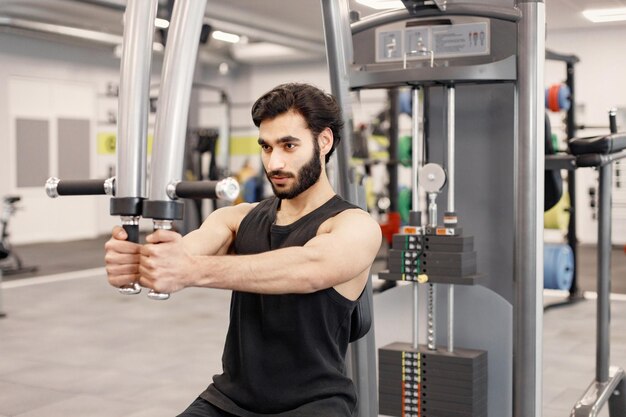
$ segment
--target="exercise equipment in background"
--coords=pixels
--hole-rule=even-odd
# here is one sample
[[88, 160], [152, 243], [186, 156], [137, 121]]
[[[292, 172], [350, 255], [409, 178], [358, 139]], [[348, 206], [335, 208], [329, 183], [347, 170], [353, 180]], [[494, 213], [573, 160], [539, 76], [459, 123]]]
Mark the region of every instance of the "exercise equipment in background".
[[560, 83], [556, 83], [545, 89], [545, 102], [546, 108], [554, 112], [565, 111], [569, 110], [571, 106], [571, 91], [567, 84]]
[[11, 217], [19, 208], [16, 203], [21, 200], [21, 196], [12, 195], [8, 195], [3, 197], [3, 210], [0, 219], [0, 267], [1, 275], [10, 275], [35, 272], [38, 268], [37, 266], [24, 266], [21, 259], [12, 246], [9, 240], [9, 222]]
[[570, 217], [570, 206], [569, 195], [566, 191], [557, 203], [550, 209], [544, 212], [544, 229], [554, 229], [566, 232], [569, 225]]
[[573, 253], [568, 244], [558, 244], [544, 243], [544, 289], [565, 290], [569, 290], [573, 277], [573, 272], [574, 262]]
[[623, 368], [610, 365], [610, 319], [611, 257], [612, 187], [613, 165], [616, 161], [626, 158], [626, 133], [617, 133], [616, 120], [616, 112], [613, 108], [609, 113], [611, 135], [586, 138], [575, 138], [569, 141], [569, 149], [578, 168], [590, 167], [599, 170], [598, 195], [597, 282], [596, 345], [596, 368], [595, 377], [573, 408], [570, 415], [574, 417], [586, 417], [597, 416], [602, 407], [608, 403], [609, 415], [615, 417], [626, 415], [626, 390], [625, 373]]
[[[556, 303], [551, 306], [569, 305], [585, 299], [584, 298], [578, 286], [577, 273], [577, 250], [578, 240], [576, 222], [577, 211], [576, 178], [575, 164], [567, 160], [568, 155], [564, 155], [565, 160], [559, 160], [562, 156], [558, 154], [553, 156], [546, 154], [546, 171], [552, 163], [558, 169], [567, 170], [566, 183], [567, 181], [567, 191], [570, 201], [570, 205], [569, 212], [570, 218], [567, 230], [567, 242], [572, 250], [574, 258], [574, 267], [572, 283], [569, 289], [569, 295], [563, 302]], [[569, 139], [575, 137], [577, 132], [576, 113], [576, 102], [575, 83], [576, 65], [581, 60], [575, 55], [567, 55], [558, 53], [550, 50], [546, 50], [546, 60], [560, 62], [564, 64], [565, 84], [569, 90], [569, 106], [566, 111], [565, 122], [565, 137]], [[555, 152], [560, 149], [554, 148]]]

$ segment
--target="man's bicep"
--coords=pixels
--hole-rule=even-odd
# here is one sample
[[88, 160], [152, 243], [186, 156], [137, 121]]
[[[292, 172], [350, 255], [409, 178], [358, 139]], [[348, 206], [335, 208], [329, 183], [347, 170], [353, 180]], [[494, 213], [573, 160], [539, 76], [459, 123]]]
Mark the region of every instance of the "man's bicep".
[[245, 203], [241, 205], [221, 208], [210, 214], [200, 227], [200, 228], [187, 234], [183, 239], [186, 249], [193, 255], [222, 255], [227, 253], [234, 239], [237, 228], [241, 220], [253, 206]]
[[327, 267], [334, 268], [343, 275], [350, 275], [355, 276], [371, 266], [380, 247], [381, 241], [381, 235], [380, 226], [365, 212], [357, 214], [353, 213], [344, 215], [336, 219], [330, 232], [318, 235], [304, 246], [318, 251], [323, 260], [327, 260]]

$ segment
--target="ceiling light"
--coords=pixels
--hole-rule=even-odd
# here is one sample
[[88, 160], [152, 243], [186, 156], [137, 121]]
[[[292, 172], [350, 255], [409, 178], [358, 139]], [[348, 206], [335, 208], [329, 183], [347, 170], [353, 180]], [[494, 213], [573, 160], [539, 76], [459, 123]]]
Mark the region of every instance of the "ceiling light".
[[169, 21], [161, 18], [156, 18], [155, 21], [155, 25], [157, 28], [166, 29], [169, 27]]
[[375, 9], [379, 10], [388, 9], [397, 9], [405, 7], [401, 0], [356, 0], [356, 2], [362, 5]]
[[231, 43], [238, 43], [240, 39], [240, 36], [235, 34], [219, 31], [213, 31], [211, 36], [215, 39]]
[[589, 9], [582, 12], [585, 17], [589, 20], [595, 23], [606, 22], [622, 21], [626, 20], [626, 8], [613, 8], [609, 9]]

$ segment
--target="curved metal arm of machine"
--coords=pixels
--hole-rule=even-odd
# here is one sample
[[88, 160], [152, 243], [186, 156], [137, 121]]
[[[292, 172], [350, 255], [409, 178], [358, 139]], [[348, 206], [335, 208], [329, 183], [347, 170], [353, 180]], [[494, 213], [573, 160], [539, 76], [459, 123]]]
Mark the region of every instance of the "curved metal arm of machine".
[[[158, 1], [130, 0], [126, 4], [123, 44], [120, 66], [120, 95], [118, 103], [117, 174], [119, 181], [119, 197], [111, 200], [110, 215], [120, 215], [122, 226], [127, 233], [129, 242], [139, 243], [139, 219], [142, 214], [142, 201], [145, 197], [147, 138], [150, 71], [153, 36], [145, 36], [154, 33], [154, 21], [157, 13]], [[142, 292], [137, 282], [119, 289], [121, 294], [132, 295]]]
[[[207, 1], [205, 0], [190, 2], [174, 2], [161, 76], [159, 96], [160, 103], [157, 110], [154, 134], [154, 143], [148, 199], [143, 202], [143, 216], [153, 219], [154, 229], [171, 229], [173, 220], [182, 218], [182, 203], [174, 200], [170, 194], [176, 194], [176, 179], [180, 177], [183, 171], [184, 148], [190, 97], [201, 29]], [[148, 297], [157, 300], [169, 299], [169, 294], [161, 294], [151, 290]]]

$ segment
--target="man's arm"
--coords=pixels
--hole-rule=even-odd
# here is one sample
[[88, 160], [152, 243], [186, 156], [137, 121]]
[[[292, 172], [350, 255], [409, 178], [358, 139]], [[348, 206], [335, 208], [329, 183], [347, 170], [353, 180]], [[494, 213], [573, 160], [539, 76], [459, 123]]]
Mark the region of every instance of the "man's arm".
[[190, 255], [223, 255], [227, 254], [234, 240], [236, 231], [242, 219], [256, 204], [252, 204], [243, 203], [235, 206], [221, 208], [211, 213], [203, 223], [200, 228], [189, 233], [182, 238], [183, 244]]
[[157, 231], [153, 237], [162, 243], [143, 247], [140, 271], [142, 277], [140, 283], [161, 292], [172, 292], [191, 286], [218, 288], [269, 294], [296, 293], [308, 293], [336, 286], [356, 278], [369, 269], [380, 247], [381, 233], [379, 225], [365, 212], [358, 210], [347, 210], [330, 219], [327, 232], [320, 234], [301, 247], [289, 247], [260, 254], [237, 256], [195, 256], [188, 254], [178, 245], [176, 236], [165, 231]]

